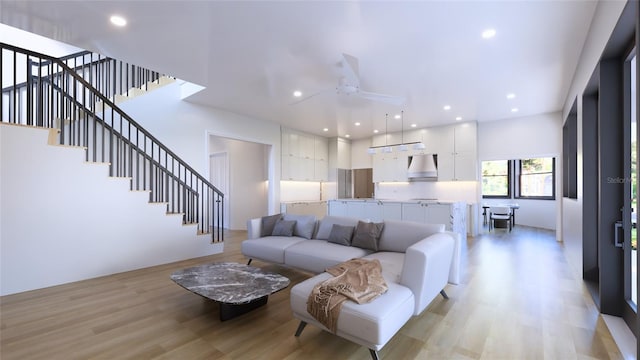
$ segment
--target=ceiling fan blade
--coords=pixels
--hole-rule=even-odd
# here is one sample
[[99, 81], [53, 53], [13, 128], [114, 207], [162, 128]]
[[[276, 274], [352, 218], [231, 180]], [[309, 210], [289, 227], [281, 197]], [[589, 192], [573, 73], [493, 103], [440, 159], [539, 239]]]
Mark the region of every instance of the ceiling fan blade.
[[359, 69], [358, 60], [356, 57], [343, 53], [343, 62], [344, 76], [346, 84], [357, 87], [359, 87]]
[[370, 100], [375, 101], [383, 102], [395, 105], [403, 105], [407, 99], [405, 97], [374, 93], [364, 91], [360, 91], [355, 94], [362, 98]]
[[335, 92], [335, 89], [333, 88], [329, 89], [326, 89], [312, 94], [303, 98], [302, 98], [290, 103], [289, 105], [293, 105], [298, 104], [305, 101], [310, 99], [314, 97], [331, 91], [331, 92]]

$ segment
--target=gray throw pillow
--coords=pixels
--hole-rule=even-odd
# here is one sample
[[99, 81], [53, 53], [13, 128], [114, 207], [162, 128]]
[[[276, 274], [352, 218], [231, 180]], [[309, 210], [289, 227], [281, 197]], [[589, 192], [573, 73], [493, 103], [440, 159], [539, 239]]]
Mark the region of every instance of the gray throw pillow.
[[352, 242], [352, 246], [353, 246], [365, 249], [369, 249], [374, 251], [378, 251], [378, 243], [385, 223], [370, 223], [359, 221], [356, 227]]
[[327, 240], [329, 242], [338, 244], [343, 245], [350, 246], [354, 228], [353, 226], [346, 226], [337, 224], [333, 224], [330, 234]]
[[296, 221], [293, 235], [301, 237], [308, 239], [312, 238], [316, 223], [316, 217], [313, 215], [302, 215], [288, 214], [284, 213], [283, 219], [289, 221]]
[[285, 236], [290, 237], [293, 235], [293, 231], [296, 224], [296, 221], [295, 221], [278, 220], [275, 225], [274, 229], [273, 230], [272, 236]]
[[278, 214], [274, 215], [261, 217], [261, 231], [260, 236], [263, 237], [272, 235], [276, 222], [282, 218], [282, 214]]

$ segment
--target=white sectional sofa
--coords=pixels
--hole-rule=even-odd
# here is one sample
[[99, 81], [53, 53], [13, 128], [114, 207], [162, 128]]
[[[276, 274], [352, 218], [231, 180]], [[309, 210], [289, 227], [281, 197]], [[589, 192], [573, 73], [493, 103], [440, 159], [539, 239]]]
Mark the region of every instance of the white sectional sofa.
[[314, 217], [284, 214], [284, 220], [295, 221], [295, 229], [290, 236], [270, 236], [264, 233], [262, 218], [248, 220], [248, 239], [242, 242], [242, 253], [251, 260], [256, 259], [298, 268], [318, 275], [312, 277], [294, 286], [291, 290], [290, 302], [294, 317], [302, 321], [295, 336], [299, 336], [308, 322], [327, 331], [330, 331], [307, 312], [307, 299], [315, 285], [330, 278], [324, 269], [354, 258], [378, 259], [382, 266], [382, 274], [388, 286], [388, 291], [369, 303], [360, 305], [347, 300], [343, 305], [338, 319], [336, 335], [369, 348], [373, 358], [378, 359], [377, 351], [381, 349], [411, 317], [419, 315], [438, 294], [448, 298], [444, 290], [447, 283], [456, 284], [460, 283], [461, 239], [459, 234], [444, 231], [444, 224], [427, 224], [399, 221], [385, 221], [377, 243], [367, 248], [337, 244], [335, 234], [350, 227], [357, 228], [359, 219], [343, 217], [327, 216], [317, 222]]

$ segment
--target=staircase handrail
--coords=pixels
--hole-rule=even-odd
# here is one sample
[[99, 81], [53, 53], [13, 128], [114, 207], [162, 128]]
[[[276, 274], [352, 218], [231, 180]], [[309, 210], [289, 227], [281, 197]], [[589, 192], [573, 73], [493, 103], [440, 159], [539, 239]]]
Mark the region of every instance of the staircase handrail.
[[21, 48], [5, 43], [0, 43], [0, 47], [8, 48], [14, 51], [25, 53], [28, 55], [49, 59], [65, 70], [77, 81], [89, 89], [102, 101], [117, 112], [121, 116], [125, 118], [132, 125], [143, 134], [158, 145], [164, 151], [169, 155], [177, 160], [179, 164], [196, 176], [203, 183], [209, 187], [223, 198], [224, 194], [178, 156], [172, 151], [116, 105], [88, 82], [62, 61], [54, 57], [37, 52]]
[[[139, 156], [141, 155], [152, 164], [156, 166], [165, 170], [165, 171], [172, 179], [176, 181], [181, 185], [188, 189], [192, 194], [197, 194], [197, 191], [195, 190], [188, 184], [178, 177], [171, 173], [168, 169], [164, 169], [164, 167], [160, 162], [156, 161], [153, 157], [148, 154], [144, 152], [140, 152]], [[138, 147], [138, 146], [121, 134], [117, 132], [114, 128], [105, 121], [101, 117], [94, 113], [94, 117], [103, 126], [107, 129], [112, 131], [113, 135], [125, 143], [133, 147]], [[71, 96], [63, 92], [59, 87], [54, 85], [54, 87], [61, 91], [61, 93], [71, 101], [75, 102], [79, 106], [84, 110], [91, 113], [91, 109], [87, 108], [85, 105], [78, 101], [73, 99]]]

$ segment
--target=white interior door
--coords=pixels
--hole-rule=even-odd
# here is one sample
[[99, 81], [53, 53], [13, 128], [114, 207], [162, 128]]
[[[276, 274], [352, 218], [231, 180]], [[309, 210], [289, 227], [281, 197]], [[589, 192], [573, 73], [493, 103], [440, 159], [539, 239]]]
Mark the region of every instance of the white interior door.
[[230, 214], [229, 208], [230, 204], [229, 193], [229, 178], [228, 153], [225, 152], [210, 154], [210, 177], [209, 181], [224, 194], [224, 204], [223, 211], [224, 213], [223, 228], [229, 228]]

